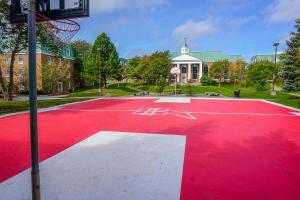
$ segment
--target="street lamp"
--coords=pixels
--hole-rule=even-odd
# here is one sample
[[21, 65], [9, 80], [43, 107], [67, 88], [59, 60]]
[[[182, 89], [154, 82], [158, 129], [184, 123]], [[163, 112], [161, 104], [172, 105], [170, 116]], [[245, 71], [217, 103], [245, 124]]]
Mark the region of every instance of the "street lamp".
[[100, 65], [100, 50], [102, 49], [98, 48], [97, 49], [99, 62], [98, 71], [99, 85], [99, 89], [98, 90], [100, 94], [101, 91], [101, 80]]
[[[275, 48], [275, 70], [277, 67], [277, 54], [278, 46], [281, 44], [278, 42], [274, 43], [273, 45]], [[272, 93], [272, 95], [276, 95], [275, 86], [275, 74], [273, 71], [272, 89], [271, 95]]]

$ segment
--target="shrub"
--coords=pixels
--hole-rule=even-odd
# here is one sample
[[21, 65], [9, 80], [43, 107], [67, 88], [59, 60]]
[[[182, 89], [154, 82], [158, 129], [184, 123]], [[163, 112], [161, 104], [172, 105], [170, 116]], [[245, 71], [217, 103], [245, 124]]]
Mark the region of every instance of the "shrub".
[[203, 86], [208, 86], [215, 85], [218, 83], [216, 81], [211, 79], [207, 76], [203, 76], [200, 81]]

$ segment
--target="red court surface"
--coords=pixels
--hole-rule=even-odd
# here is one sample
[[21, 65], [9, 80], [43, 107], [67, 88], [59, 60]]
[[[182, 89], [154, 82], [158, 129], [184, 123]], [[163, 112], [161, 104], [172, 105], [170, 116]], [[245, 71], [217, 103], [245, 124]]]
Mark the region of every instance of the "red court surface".
[[[56, 110], [40, 113], [38, 118], [39, 126], [40, 161], [45, 160], [74, 145], [99, 131], [111, 131], [186, 135], [186, 143], [181, 193], [181, 200], [287, 200], [300, 200], [300, 118], [295, 110], [277, 106], [261, 101], [192, 99], [190, 103], [157, 103], [153, 97], [146, 99], [102, 99], [81, 103], [63, 106]], [[0, 118], [0, 183], [16, 175], [30, 167], [29, 114], [20, 114], [8, 117]]]

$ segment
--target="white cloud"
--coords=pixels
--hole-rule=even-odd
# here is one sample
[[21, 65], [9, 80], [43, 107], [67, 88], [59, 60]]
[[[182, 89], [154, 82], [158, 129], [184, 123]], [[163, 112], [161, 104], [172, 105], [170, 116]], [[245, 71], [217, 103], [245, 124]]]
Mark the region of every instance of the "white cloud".
[[267, 20], [272, 23], [289, 21], [294, 20], [298, 18], [300, 18], [300, 0], [275, 0], [272, 4], [267, 7], [266, 11], [269, 15], [267, 16]]
[[249, 23], [255, 21], [257, 18], [257, 16], [246, 16], [244, 17], [238, 17], [234, 18], [229, 21], [229, 26], [235, 28], [237, 28]]
[[90, 5], [91, 13], [95, 14], [104, 13], [114, 12], [114, 11], [126, 9], [153, 9], [159, 6], [167, 4], [167, 0], [90, 0]]
[[183, 38], [187, 37], [192, 40], [201, 38], [201, 37], [209, 35], [215, 33], [217, 30], [217, 23], [215, 20], [211, 19], [207, 19], [207, 20], [200, 21], [196, 22], [197, 21], [190, 20], [174, 29], [172, 35], [174, 38], [181, 39], [182, 41]]

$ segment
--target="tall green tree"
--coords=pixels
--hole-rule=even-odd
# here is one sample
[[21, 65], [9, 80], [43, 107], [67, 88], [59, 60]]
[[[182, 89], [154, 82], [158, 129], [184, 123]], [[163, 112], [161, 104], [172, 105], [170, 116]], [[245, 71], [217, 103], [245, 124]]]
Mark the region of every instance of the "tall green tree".
[[142, 60], [142, 58], [140, 57], [135, 57], [130, 59], [129, 59], [127, 64], [126, 64], [124, 72], [125, 78], [130, 79], [137, 79], [141, 77], [138, 75], [142, 73], [136, 70], [138, 65], [139, 65]]
[[227, 60], [220, 60], [222, 61], [218, 61], [214, 63], [213, 63], [210, 69], [209, 74], [211, 78], [218, 79], [219, 85], [220, 87], [221, 85], [222, 79], [223, 81], [225, 77], [225, 73], [228, 73], [230, 66], [230, 62]]
[[95, 81], [99, 78], [99, 74], [101, 76], [101, 80], [104, 84], [105, 88], [107, 84], [107, 79], [114, 78], [115, 74], [119, 72], [121, 66], [120, 64], [120, 60], [116, 49], [113, 43], [111, 42], [109, 37], [104, 33], [103, 33], [99, 36], [98, 36], [92, 48], [92, 51], [84, 62], [84, 68], [83, 77], [88, 81]]
[[257, 90], [264, 90], [266, 89], [267, 81], [272, 79], [273, 75], [278, 73], [278, 67], [276, 70], [274, 63], [269, 61], [262, 61], [251, 64], [248, 68], [247, 73], [247, 78], [250, 84], [255, 85]]
[[127, 78], [139, 81], [141, 81], [144, 83], [161, 85], [161, 83], [165, 83], [166, 79], [170, 77], [170, 70], [172, 66], [172, 63], [168, 51], [163, 51], [165, 52], [156, 52], [150, 55], [148, 55], [141, 57], [135, 57], [129, 60], [129, 61], [125, 69], [125, 74]]
[[299, 18], [296, 22], [295, 29], [296, 27], [296, 32], [292, 32], [291, 34], [291, 38], [286, 42], [288, 47], [285, 54], [285, 58], [283, 66], [281, 72], [281, 76], [284, 81], [284, 89], [285, 89], [289, 91], [295, 91], [300, 90], [300, 64], [297, 59], [298, 53], [299, 55], [300, 43], [300, 20]]
[[84, 59], [86, 59], [90, 53], [92, 49], [92, 45], [88, 42], [84, 40], [75, 40], [77, 41], [73, 41], [71, 44], [75, 52], [75, 59], [76, 57], [74, 64], [74, 80], [77, 86], [82, 87], [84, 83], [83, 84], [83, 79], [81, 76], [84, 70], [83, 63], [84, 63]]

